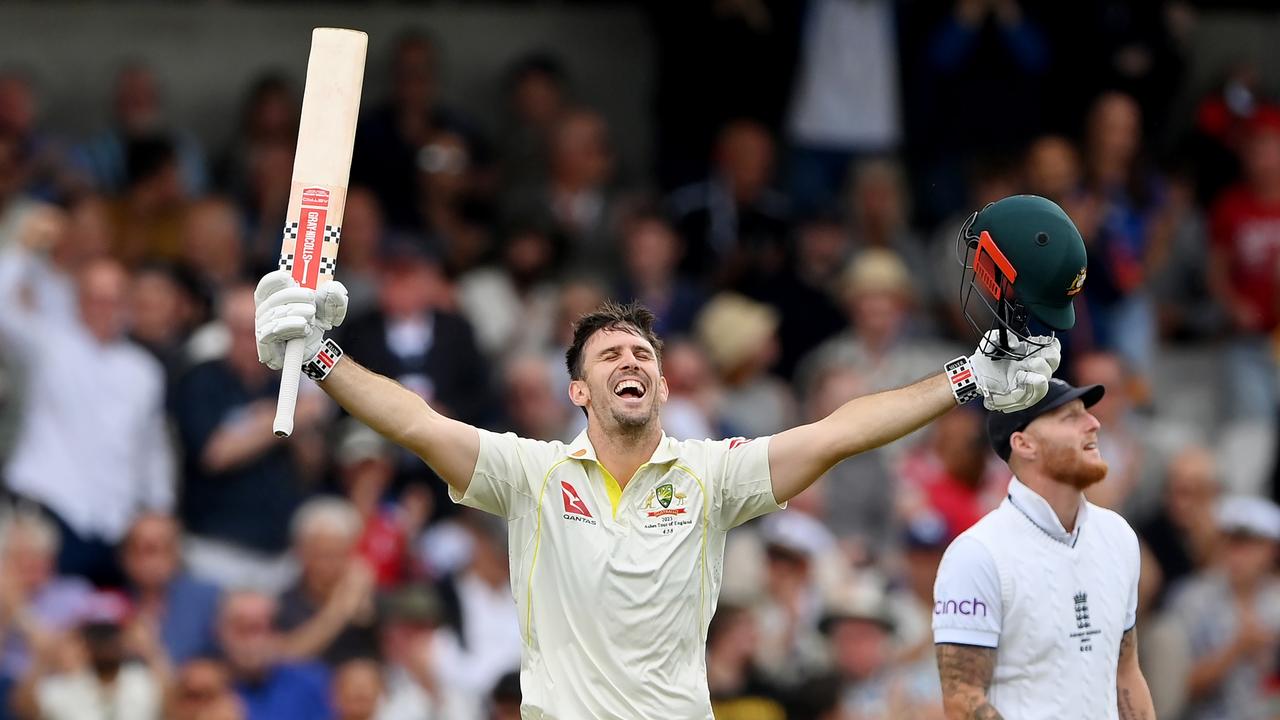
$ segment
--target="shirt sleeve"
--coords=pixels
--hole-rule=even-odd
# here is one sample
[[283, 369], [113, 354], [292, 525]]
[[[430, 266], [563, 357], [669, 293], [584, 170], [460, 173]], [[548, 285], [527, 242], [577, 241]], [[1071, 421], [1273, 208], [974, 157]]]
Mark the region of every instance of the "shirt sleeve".
[[1132, 579], [1127, 600], [1124, 627], [1126, 631], [1135, 627], [1141, 569], [1141, 549], [1136, 535], [1133, 530], [1126, 525], [1129, 540], [1132, 546], [1132, 558], [1133, 566]]
[[[478, 428], [479, 438], [479, 452], [476, 466], [465, 493], [459, 493], [450, 486], [449, 495], [454, 502], [510, 519], [514, 519], [531, 509], [536, 503], [528, 476], [530, 466], [547, 453], [541, 452], [548, 443], [520, 438], [513, 433], [498, 434]], [[550, 471], [549, 466], [541, 469], [545, 473]]]
[[988, 550], [976, 539], [960, 536], [946, 551], [939, 567], [934, 590], [933, 627], [935, 643], [952, 643], [993, 648], [998, 647], [1001, 630], [1002, 602], [998, 572], [994, 559]]
[[784, 508], [786, 503], [778, 504], [773, 493], [768, 453], [770, 437], [752, 439], [735, 438], [708, 443], [709, 448], [708, 463], [714, 485], [715, 514], [719, 528], [728, 529], [765, 514]]

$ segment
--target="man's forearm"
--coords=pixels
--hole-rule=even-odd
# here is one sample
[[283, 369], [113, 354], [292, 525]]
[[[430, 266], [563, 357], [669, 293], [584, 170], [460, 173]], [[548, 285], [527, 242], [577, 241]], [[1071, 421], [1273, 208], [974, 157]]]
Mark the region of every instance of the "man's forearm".
[[855, 398], [837, 409], [832, 415], [833, 424], [841, 429], [842, 444], [837, 454], [842, 458], [883, 446], [921, 428], [956, 406], [956, 401], [946, 375], [940, 373], [908, 386]]
[[1156, 716], [1152, 697], [1144, 676], [1139, 671], [1135, 678], [1120, 678], [1117, 687], [1117, 701], [1120, 720], [1155, 720]]

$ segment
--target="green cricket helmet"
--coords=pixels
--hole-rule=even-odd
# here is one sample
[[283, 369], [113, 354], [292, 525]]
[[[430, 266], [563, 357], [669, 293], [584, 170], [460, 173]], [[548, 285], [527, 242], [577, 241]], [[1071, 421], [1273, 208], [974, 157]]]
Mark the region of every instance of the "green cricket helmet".
[[[957, 256], [960, 246], [964, 247], [962, 294], [962, 309], [967, 320], [982, 337], [989, 329], [1000, 329], [1000, 347], [986, 350], [991, 355], [1025, 357], [1039, 350], [1045, 343], [1031, 340], [1029, 321], [1033, 317], [1052, 331], [1071, 329], [1075, 324], [1074, 297], [1082, 291], [1087, 272], [1087, 255], [1081, 235], [1072, 221], [1058, 205], [1043, 197], [1032, 195], [1014, 195], [989, 204], [968, 219], [957, 238]], [[1009, 352], [1008, 333], [1031, 344], [1030, 353], [1018, 354]], [[985, 307], [986, 313], [975, 307], [981, 318], [974, 318], [969, 305], [975, 298]]]

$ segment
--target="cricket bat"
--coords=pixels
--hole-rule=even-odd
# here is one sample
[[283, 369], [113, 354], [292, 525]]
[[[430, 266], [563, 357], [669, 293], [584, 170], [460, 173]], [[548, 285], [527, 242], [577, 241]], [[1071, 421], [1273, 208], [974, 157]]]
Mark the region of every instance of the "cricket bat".
[[[314, 28], [312, 37], [288, 207], [283, 233], [280, 268], [289, 271], [300, 286], [319, 289], [334, 277], [360, 101], [368, 37], [361, 31], [335, 28]], [[287, 438], [292, 432], [304, 347], [303, 338], [287, 342], [274, 427], [275, 435]]]

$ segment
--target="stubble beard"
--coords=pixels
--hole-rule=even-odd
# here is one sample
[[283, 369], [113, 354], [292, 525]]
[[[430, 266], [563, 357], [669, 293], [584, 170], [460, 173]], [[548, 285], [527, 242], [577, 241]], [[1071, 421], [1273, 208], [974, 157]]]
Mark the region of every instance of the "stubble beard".
[[1108, 471], [1108, 464], [1100, 458], [1088, 457], [1078, 449], [1064, 446], [1060, 446], [1052, 449], [1045, 457], [1045, 467], [1049, 476], [1058, 482], [1069, 485], [1082, 491], [1105, 479]]

